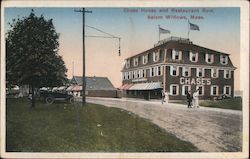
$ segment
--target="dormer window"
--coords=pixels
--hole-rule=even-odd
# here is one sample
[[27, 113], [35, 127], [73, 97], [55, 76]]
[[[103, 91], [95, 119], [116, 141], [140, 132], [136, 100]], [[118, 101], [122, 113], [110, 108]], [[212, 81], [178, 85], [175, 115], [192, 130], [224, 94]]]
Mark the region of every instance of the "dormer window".
[[175, 60], [181, 60], [182, 58], [182, 51], [178, 51], [173, 49], [172, 52], [172, 59]]
[[134, 65], [134, 66], [138, 66], [138, 57], [136, 57], [133, 59]]
[[206, 62], [210, 64], [212, 64], [214, 61], [214, 55], [212, 54], [206, 53]]
[[198, 68], [196, 69], [197, 77], [203, 77], [204, 75], [204, 69], [202, 68]]
[[227, 65], [228, 63], [228, 56], [226, 55], [220, 55], [220, 63], [224, 65]]
[[197, 62], [198, 60], [198, 53], [197, 52], [195, 53], [191, 52], [189, 53], [190, 61], [193, 62]]
[[130, 59], [127, 59], [126, 62], [126, 68], [129, 68], [130, 66]]
[[189, 77], [191, 73], [191, 69], [188, 67], [183, 67], [182, 74], [182, 76], [187, 77]]
[[153, 52], [153, 61], [156, 62], [159, 60], [159, 52]]
[[148, 54], [144, 55], [143, 56], [143, 61], [142, 59], [143, 63], [143, 64], [147, 64], [148, 60]]

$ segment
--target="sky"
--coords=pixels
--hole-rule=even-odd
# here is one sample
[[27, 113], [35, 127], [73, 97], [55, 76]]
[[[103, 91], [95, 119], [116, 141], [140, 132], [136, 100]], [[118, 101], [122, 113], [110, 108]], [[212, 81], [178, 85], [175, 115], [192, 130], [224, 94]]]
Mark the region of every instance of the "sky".
[[[119, 44], [117, 39], [107, 38], [95, 38], [85, 37], [86, 57], [86, 76], [99, 76], [108, 77], [116, 88], [121, 86], [121, 71], [124, 64], [124, 59], [133, 55], [140, 53], [153, 47], [159, 40], [158, 25], [165, 29], [170, 30], [172, 34], [161, 34], [161, 40], [172, 36], [187, 38], [188, 34], [188, 21], [199, 26], [200, 31], [190, 31], [189, 37], [194, 44], [229, 54], [234, 66], [237, 67], [235, 74], [235, 90], [239, 90], [240, 50], [240, 9], [238, 8], [195, 8], [163, 8], [137, 8], [85, 8], [93, 13], [85, 13], [85, 24], [97, 28], [115, 36], [121, 37], [121, 56], [119, 56], [118, 51]], [[20, 8], [5, 8], [4, 16], [5, 20], [5, 33], [9, 28], [8, 22], [10, 22], [14, 19], [28, 16], [33, 9], [38, 17], [42, 14], [47, 19], [52, 19], [57, 32], [60, 34], [59, 41], [59, 54], [62, 56], [68, 70], [67, 74], [69, 79], [74, 75], [82, 76], [82, 14], [78, 12], [74, 12], [74, 9], [81, 9], [79, 8]], [[86, 26], [85, 28], [85, 34], [95, 36], [106, 36], [106, 35]], [[188, 12], [176, 12], [177, 9], [181, 9]], [[198, 16], [198, 19], [192, 19], [190, 15]], [[160, 12], [160, 9], [164, 9], [165, 12]], [[172, 18], [165, 18], [170, 15]], [[158, 17], [158, 19], [148, 17]], [[185, 17], [187, 19], [179, 19]]]

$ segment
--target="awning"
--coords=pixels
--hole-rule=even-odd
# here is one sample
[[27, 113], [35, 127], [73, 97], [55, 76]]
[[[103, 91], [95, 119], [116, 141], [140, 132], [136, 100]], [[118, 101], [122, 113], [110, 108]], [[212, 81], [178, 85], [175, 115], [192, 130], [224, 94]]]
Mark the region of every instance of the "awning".
[[131, 88], [130, 86], [129, 90], [151, 90], [158, 89], [162, 88], [162, 83], [160, 82], [152, 82], [150, 83], [142, 83], [134, 84]]
[[127, 90], [135, 84], [125, 84], [120, 87], [118, 88], [121, 90]]
[[63, 86], [61, 86], [56, 89], [60, 91], [65, 89], [67, 87]]
[[73, 89], [72, 87], [72, 91], [81, 91], [82, 90], [82, 86], [80, 86], [76, 85]]
[[65, 90], [68, 91], [73, 91], [71, 90], [75, 87], [73, 86], [74, 85], [70, 86]]

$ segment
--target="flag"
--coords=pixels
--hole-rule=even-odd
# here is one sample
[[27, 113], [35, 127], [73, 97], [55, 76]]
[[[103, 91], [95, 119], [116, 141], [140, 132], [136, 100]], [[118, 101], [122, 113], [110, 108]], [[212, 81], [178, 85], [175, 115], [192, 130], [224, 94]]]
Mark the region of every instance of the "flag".
[[170, 35], [170, 31], [162, 28], [160, 26], [159, 29], [159, 33], [169, 33]]
[[199, 32], [199, 26], [195, 24], [189, 23], [190, 25], [190, 30], [198, 30]]

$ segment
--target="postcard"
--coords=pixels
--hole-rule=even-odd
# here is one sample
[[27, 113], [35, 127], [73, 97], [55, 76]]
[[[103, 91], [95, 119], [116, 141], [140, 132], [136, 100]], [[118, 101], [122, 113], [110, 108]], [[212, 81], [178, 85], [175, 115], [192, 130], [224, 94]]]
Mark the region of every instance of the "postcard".
[[225, 1], [170, 1], [28, 1], [3, 1], [1, 7], [1, 157], [6, 158], [249, 158], [249, 19], [249, 3], [244, 1], [233, 1], [229, 3]]

